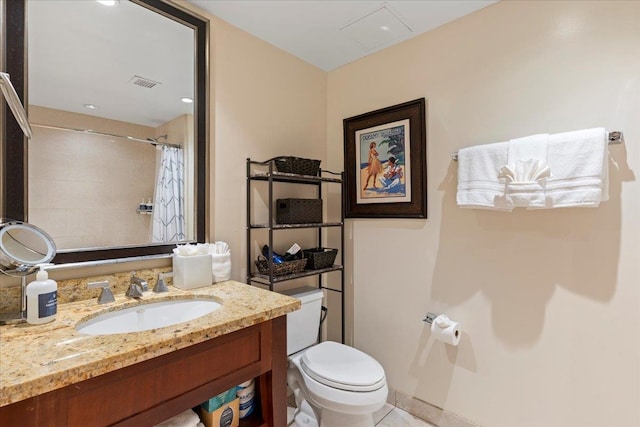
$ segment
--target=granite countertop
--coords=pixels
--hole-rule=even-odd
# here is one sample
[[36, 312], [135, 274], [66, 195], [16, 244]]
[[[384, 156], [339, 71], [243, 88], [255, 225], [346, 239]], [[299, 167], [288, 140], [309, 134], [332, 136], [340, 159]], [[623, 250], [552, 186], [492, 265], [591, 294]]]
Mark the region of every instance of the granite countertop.
[[[300, 308], [300, 300], [233, 281], [227, 281], [203, 288], [185, 291], [170, 286], [170, 293], [156, 294], [147, 291], [139, 302], [116, 294], [116, 302], [100, 306], [95, 299], [81, 301], [59, 305], [56, 320], [42, 325], [21, 324], [0, 326], [0, 407], [44, 393], [171, 352], [281, 316]], [[108, 311], [113, 311], [123, 307], [174, 299], [190, 298], [209, 298], [222, 304], [216, 311], [191, 321], [153, 330], [132, 333], [96, 336], [84, 335], [75, 330], [76, 324]]]

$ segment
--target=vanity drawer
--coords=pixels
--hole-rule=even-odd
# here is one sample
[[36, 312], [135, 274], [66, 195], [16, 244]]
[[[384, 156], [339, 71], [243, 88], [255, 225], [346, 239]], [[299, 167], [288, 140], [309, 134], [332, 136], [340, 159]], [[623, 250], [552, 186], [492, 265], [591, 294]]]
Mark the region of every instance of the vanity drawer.
[[204, 397], [202, 401], [241, 382], [232, 378], [244, 379], [257, 376], [269, 369], [270, 360], [264, 360], [264, 356], [270, 352], [262, 352], [261, 346], [266, 337], [263, 328], [253, 327], [181, 350], [108, 374], [75, 385], [68, 395], [68, 425], [84, 425], [88, 422], [97, 421], [101, 425], [110, 425], [126, 419], [131, 415], [146, 411], [159, 406], [158, 402], [167, 402], [189, 392], [210, 388], [211, 392]]

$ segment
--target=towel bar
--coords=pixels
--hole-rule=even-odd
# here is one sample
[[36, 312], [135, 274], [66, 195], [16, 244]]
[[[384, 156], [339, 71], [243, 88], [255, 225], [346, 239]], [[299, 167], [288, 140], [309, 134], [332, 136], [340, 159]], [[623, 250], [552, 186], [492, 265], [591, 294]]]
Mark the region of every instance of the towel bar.
[[[612, 145], [613, 144], [618, 144], [623, 143], [623, 133], [620, 131], [613, 131], [608, 133], [608, 144]], [[458, 159], [458, 152], [455, 152], [450, 154], [452, 160], [457, 161]]]

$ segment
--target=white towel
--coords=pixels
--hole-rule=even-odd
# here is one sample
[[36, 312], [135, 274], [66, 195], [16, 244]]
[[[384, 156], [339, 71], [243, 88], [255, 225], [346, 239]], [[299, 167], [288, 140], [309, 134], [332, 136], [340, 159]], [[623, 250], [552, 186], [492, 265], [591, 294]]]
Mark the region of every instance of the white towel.
[[198, 426], [201, 420], [197, 414], [193, 410], [189, 409], [157, 425], [156, 427], [194, 427]]
[[231, 276], [231, 256], [228, 243], [220, 241], [217, 241], [209, 246], [209, 254], [211, 254], [212, 260], [212, 264], [213, 282], [215, 283], [230, 280]]
[[547, 153], [548, 149], [547, 147], [549, 138], [549, 134], [538, 134], [525, 137], [511, 139], [508, 144], [508, 151], [507, 164], [517, 164], [515, 162], [532, 159], [537, 160], [541, 163], [546, 164], [548, 155]]
[[458, 171], [457, 202], [458, 206], [466, 208], [477, 208], [509, 211], [513, 207], [508, 205], [504, 196], [504, 184], [498, 179], [497, 172], [507, 161], [508, 152], [507, 147], [507, 142], [496, 143], [469, 147], [460, 149], [458, 153]]
[[608, 144], [605, 128], [594, 128], [551, 135], [548, 148], [548, 163], [554, 175], [546, 181], [546, 208], [573, 207], [598, 207], [600, 202], [608, 200]]
[[[459, 150], [457, 203], [460, 207], [489, 209], [511, 211], [515, 205], [514, 196], [528, 197], [532, 194], [536, 195], [533, 203], [529, 202], [528, 209], [571, 207], [597, 207], [603, 201], [608, 200], [608, 144], [605, 128], [595, 128], [550, 135], [548, 139], [546, 161], [548, 168], [540, 164], [540, 157], [530, 162], [522, 163], [520, 171], [508, 171], [498, 172], [509, 160], [509, 144], [505, 142], [469, 147]], [[520, 175], [532, 179], [534, 183], [523, 183], [517, 188], [510, 189], [508, 198], [505, 180], [510, 179], [515, 182]], [[554, 174], [544, 180], [544, 205], [540, 205], [538, 197], [540, 193], [536, 179], [545, 177], [549, 170]], [[497, 179], [500, 173], [502, 180]], [[510, 172], [511, 178], [506, 177]], [[533, 154], [536, 158], [540, 154]]]
[[505, 196], [508, 205], [516, 207], [529, 207], [542, 208], [546, 206], [545, 199], [545, 181], [551, 174], [547, 162], [547, 157], [549, 134], [539, 134], [510, 140], [508, 144], [508, 156], [507, 164], [500, 169], [498, 177], [505, 180]]

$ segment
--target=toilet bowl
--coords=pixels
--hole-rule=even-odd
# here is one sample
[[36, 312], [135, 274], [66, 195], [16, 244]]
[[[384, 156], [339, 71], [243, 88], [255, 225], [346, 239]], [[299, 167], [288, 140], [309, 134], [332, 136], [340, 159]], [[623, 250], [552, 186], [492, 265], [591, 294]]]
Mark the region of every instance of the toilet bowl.
[[[294, 394], [297, 408], [294, 415], [297, 427], [374, 427], [373, 414], [385, 404], [388, 392], [384, 369], [374, 358], [359, 350], [336, 342], [328, 341], [315, 344], [319, 323], [322, 291], [312, 288], [301, 288], [286, 292], [290, 295], [302, 300], [302, 310], [287, 315], [289, 364], [287, 375], [288, 384]], [[300, 331], [306, 329], [306, 334]]]

